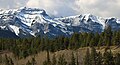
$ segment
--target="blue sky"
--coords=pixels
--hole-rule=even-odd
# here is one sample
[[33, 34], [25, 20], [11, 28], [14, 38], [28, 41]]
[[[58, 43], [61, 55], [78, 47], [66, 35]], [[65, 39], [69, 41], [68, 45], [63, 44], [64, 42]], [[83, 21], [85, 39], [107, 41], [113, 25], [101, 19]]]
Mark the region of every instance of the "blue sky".
[[46, 11], [49, 15], [62, 16], [68, 16], [73, 15], [86, 14], [90, 13], [91, 14], [103, 17], [115, 17], [120, 18], [120, 0], [0, 0], [0, 8], [3, 9], [18, 8], [26, 6], [29, 7], [35, 7], [40, 8], [46, 10]]

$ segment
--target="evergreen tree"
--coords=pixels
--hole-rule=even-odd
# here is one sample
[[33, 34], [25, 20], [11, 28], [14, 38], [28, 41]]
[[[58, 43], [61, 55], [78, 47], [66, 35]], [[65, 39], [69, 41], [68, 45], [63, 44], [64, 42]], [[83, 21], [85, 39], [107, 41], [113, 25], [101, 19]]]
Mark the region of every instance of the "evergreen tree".
[[92, 65], [91, 62], [89, 49], [87, 49], [84, 60], [84, 65]]
[[47, 53], [47, 62], [50, 62], [50, 55], [48, 50]]
[[95, 48], [93, 46], [91, 49], [91, 53], [90, 58], [91, 56], [91, 61], [92, 65], [98, 65], [96, 64], [97, 60], [97, 53]]
[[114, 65], [114, 60], [113, 55], [110, 49], [109, 53], [107, 49], [104, 53], [103, 58], [104, 58], [103, 61], [104, 59], [103, 64], [106, 65]]
[[90, 41], [92, 46], [93, 43], [94, 45], [94, 41], [93, 39], [91, 43], [91, 39], [92, 39], [94, 35], [91, 33], [86, 33], [88, 34], [86, 38], [86, 44], [85, 42], [86, 46], [90, 46]]
[[78, 53], [77, 51], [76, 56], [76, 65], [79, 65]]
[[96, 65], [102, 65], [103, 61], [102, 63], [102, 54], [100, 52], [97, 54], [97, 58]]
[[113, 61], [115, 61], [115, 65], [120, 65], [120, 54], [118, 52], [115, 56], [115, 60]]
[[111, 26], [107, 26], [105, 30], [104, 29], [105, 35], [105, 39], [104, 40], [106, 45], [109, 46], [113, 44], [111, 43], [112, 37], [112, 33]]
[[97, 47], [98, 45], [98, 47], [103, 46], [103, 40], [102, 35], [99, 39], [98, 43]]
[[72, 52], [71, 56], [72, 54], [71, 59], [70, 65], [76, 65], [75, 58], [73, 52]]
[[1, 54], [0, 55], [0, 63], [4, 62], [3, 61], [3, 58]]
[[91, 46], [89, 47], [95, 46], [95, 38], [92, 38], [89, 44]]

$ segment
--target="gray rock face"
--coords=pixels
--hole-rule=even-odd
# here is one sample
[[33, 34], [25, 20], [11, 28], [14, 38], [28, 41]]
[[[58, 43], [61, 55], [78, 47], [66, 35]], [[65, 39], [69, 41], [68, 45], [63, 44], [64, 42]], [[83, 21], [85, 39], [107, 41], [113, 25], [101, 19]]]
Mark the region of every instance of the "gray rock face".
[[53, 18], [48, 15], [45, 11], [46, 10], [41, 9], [33, 8], [22, 7], [24, 8], [16, 9], [4, 10], [0, 10], [0, 28], [1, 30], [5, 30], [13, 32], [13, 33], [17, 35], [15, 36], [22, 37], [28, 37], [33, 36], [35, 37], [39, 35], [46, 35], [50, 37], [63, 35], [64, 36], [68, 36], [74, 33], [75, 32], [97, 32], [101, 33], [107, 26], [112, 26], [110, 27], [114, 30], [119, 30], [120, 28], [120, 20], [115, 18], [104, 18], [96, 16], [90, 14], [86, 14], [74, 16], [65, 17], [61, 18]]

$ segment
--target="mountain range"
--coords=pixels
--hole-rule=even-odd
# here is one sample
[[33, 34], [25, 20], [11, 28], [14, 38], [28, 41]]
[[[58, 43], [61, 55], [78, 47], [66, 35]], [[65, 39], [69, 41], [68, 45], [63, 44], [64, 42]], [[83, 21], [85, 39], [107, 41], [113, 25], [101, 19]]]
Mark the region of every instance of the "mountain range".
[[70, 16], [66, 17], [56, 18], [54, 16], [54, 18], [48, 15], [45, 10], [37, 8], [32, 8], [22, 7], [18, 9], [16, 9], [0, 10], [0, 37], [16, 38], [18, 37], [22, 38], [29, 37], [36, 37], [40, 35], [43, 36], [55, 37], [58, 36], [69, 36], [74, 33], [77, 32], [77, 33], [82, 32], [96, 32], [100, 33], [103, 32], [106, 27], [111, 26], [112, 30], [120, 30], [120, 19], [118, 19], [114, 17], [106, 18], [100, 17], [90, 14], [83, 14], [74, 16]]

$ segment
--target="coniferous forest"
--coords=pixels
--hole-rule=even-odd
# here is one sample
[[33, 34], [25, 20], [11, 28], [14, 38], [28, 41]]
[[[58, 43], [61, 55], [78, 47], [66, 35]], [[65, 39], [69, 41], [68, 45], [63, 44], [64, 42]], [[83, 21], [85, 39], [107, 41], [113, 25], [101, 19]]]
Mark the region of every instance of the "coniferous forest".
[[[28, 38], [16, 38], [18, 39], [10, 38], [0, 38], [0, 63], [2, 63], [6, 65], [14, 65], [14, 63], [12, 59], [7, 55], [6, 54], [3, 59], [2, 54], [2, 53], [7, 52], [11, 52], [13, 53], [15, 58], [20, 59], [24, 59], [29, 56], [32, 55], [38, 54], [40, 52], [46, 51], [46, 59], [43, 63], [43, 65], [116, 65], [120, 65], [120, 53], [113, 53], [110, 48], [110, 46], [120, 47], [120, 31], [113, 31], [112, 32], [111, 27], [109, 27], [106, 29], [101, 33], [86, 33], [88, 32], [75, 33], [71, 36], [69, 37], [59, 36], [55, 38], [42, 37], [40, 36], [33, 38], [34, 37]], [[73, 52], [69, 55], [71, 55], [70, 61], [68, 63], [64, 54], [61, 54], [57, 59], [55, 55], [52, 56], [52, 59], [49, 54], [52, 53], [62, 50], [76, 50], [80, 48], [86, 48], [84, 47], [89, 47], [91, 48], [87, 48], [84, 56], [82, 64], [80, 64], [79, 60], [79, 55], [78, 55]], [[37, 65], [36, 59], [34, 57], [30, 59], [32, 60], [28, 60], [26, 64], [24, 65]], [[103, 52], [101, 52], [97, 51], [95, 47], [101, 48], [99, 47], [101, 47], [104, 46], [106, 47]]]

